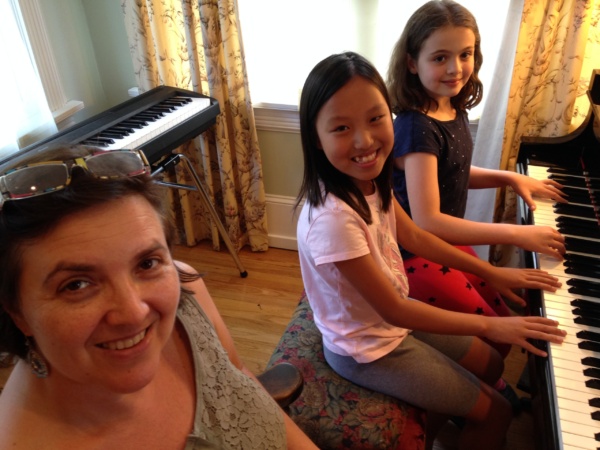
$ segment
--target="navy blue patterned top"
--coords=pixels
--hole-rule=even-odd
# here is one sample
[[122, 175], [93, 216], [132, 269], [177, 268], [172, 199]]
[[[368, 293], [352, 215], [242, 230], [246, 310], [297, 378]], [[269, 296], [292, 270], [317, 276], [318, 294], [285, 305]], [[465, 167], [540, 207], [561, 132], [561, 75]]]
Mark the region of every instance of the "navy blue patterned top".
[[[464, 218], [467, 200], [470, 170], [473, 150], [473, 142], [470, 134], [467, 113], [458, 111], [456, 118], [450, 121], [441, 121], [437, 120], [417, 111], [406, 111], [399, 114], [394, 121], [394, 130], [395, 140], [393, 152], [393, 157], [397, 158], [412, 152], [425, 152], [433, 154], [437, 157], [438, 179], [441, 212], [459, 218]], [[395, 167], [393, 178], [395, 195], [401, 205], [410, 217], [411, 213], [406, 186], [405, 172]]]

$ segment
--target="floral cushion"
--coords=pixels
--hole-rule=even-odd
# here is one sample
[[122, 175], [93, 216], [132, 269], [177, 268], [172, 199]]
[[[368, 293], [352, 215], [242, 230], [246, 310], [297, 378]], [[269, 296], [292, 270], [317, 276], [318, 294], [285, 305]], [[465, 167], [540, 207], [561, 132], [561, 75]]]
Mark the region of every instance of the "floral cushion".
[[288, 362], [296, 366], [304, 377], [304, 388], [298, 399], [289, 406], [288, 413], [320, 449], [388, 449], [421, 450], [425, 448], [425, 412], [399, 400], [358, 386], [339, 376], [330, 367], [324, 359], [321, 334], [314, 323], [313, 314], [306, 296], [303, 295], [290, 321], [266, 368], [282, 362]]

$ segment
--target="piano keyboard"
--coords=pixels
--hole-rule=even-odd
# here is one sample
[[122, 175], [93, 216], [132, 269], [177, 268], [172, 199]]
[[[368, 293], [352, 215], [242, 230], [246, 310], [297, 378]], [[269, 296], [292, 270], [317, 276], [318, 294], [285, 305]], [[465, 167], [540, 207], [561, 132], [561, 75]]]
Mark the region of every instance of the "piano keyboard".
[[[562, 287], [554, 293], [544, 292], [543, 312], [546, 317], [559, 321], [561, 327], [568, 332], [563, 345], [549, 344], [548, 361], [553, 373], [555, 408], [558, 418], [562, 442], [559, 448], [566, 450], [592, 450], [600, 448], [600, 228], [596, 212], [590, 200], [590, 192], [583, 182], [586, 180], [582, 176], [575, 180], [574, 186], [565, 189], [569, 194], [569, 204], [565, 207], [558, 206], [560, 212], [555, 211], [554, 202], [535, 198], [537, 208], [533, 213], [535, 224], [551, 226], [560, 230], [567, 240], [567, 251], [564, 262], [537, 253], [538, 267], [558, 277], [562, 283]], [[530, 177], [540, 180], [549, 179], [548, 167], [529, 165], [527, 170]], [[564, 185], [568, 182], [558, 180]]]
[[85, 139], [82, 144], [99, 147], [107, 150], [140, 148], [146, 143], [159, 136], [195, 115], [209, 106], [210, 98], [201, 98], [177, 96], [165, 100], [96, 134]]
[[218, 102], [210, 97], [190, 91], [169, 86], [158, 86], [81, 122], [27, 147], [0, 161], [0, 169], [19, 166], [20, 162], [27, 159], [49, 147], [63, 145], [84, 144], [96, 146], [109, 150], [128, 148], [141, 148], [152, 166], [179, 146], [202, 133], [215, 123], [220, 110]]

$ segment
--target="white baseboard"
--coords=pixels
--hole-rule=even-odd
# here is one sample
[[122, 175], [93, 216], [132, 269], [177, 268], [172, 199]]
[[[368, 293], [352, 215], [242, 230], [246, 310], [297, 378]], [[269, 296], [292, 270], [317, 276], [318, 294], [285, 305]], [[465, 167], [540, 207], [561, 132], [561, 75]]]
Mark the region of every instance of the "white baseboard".
[[[297, 222], [297, 214], [294, 214], [293, 207], [296, 198], [276, 195], [266, 195], [269, 246], [272, 247], [293, 250], [297, 250], [296, 226]], [[296, 212], [299, 213], [302, 204]]]

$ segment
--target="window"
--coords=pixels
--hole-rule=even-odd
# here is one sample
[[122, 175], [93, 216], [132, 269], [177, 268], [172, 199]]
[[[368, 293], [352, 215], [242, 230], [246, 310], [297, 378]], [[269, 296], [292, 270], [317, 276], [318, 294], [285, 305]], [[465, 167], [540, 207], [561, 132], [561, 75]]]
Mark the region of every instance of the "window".
[[[385, 77], [391, 51], [409, 17], [426, 0], [308, 0], [289, 2], [277, 0], [238, 0], [241, 27], [252, 99], [256, 109], [274, 118], [273, 110], [280, 110], [284, 113], [296, 112], [301, 88], [309, 72], [318, 61], [331, 54], [350, 50], [358, 52], [373, 62], [380, 72]], [[482, 2], [478, 0], [462, 0], [459, 2], [471, 11], [477, 20], [482, 38], [482, 49], [484, 61], [480, 74], [484, 87], [484, 95], [490, 84], [503, 33], [504, 24], [510, 1]], [[483, 108], [483, 101], [478, 107], [471, 110], [469, 115], [472, 120], [478, 118]], [[257, 111], [257, 124], [260, 128], [261, 116]]]
[[[48, 39], [43, 19], [43, 15], [39, 5], [39, 0], [29, 0], [27, 1], [19, 0], [18, 3], [21, 10], [23, 21], [26, 28], [31, 47], [30, 51], [34, 59], [49, 107], [52, 112], [55, 122], [59, 124], [69, 118], [84, 107], [83, 101], [75, 100], [68, 100], [64, 92], [54, 58], [52, 49]], [[70, 123], [67, 122], [63, 127]]]

